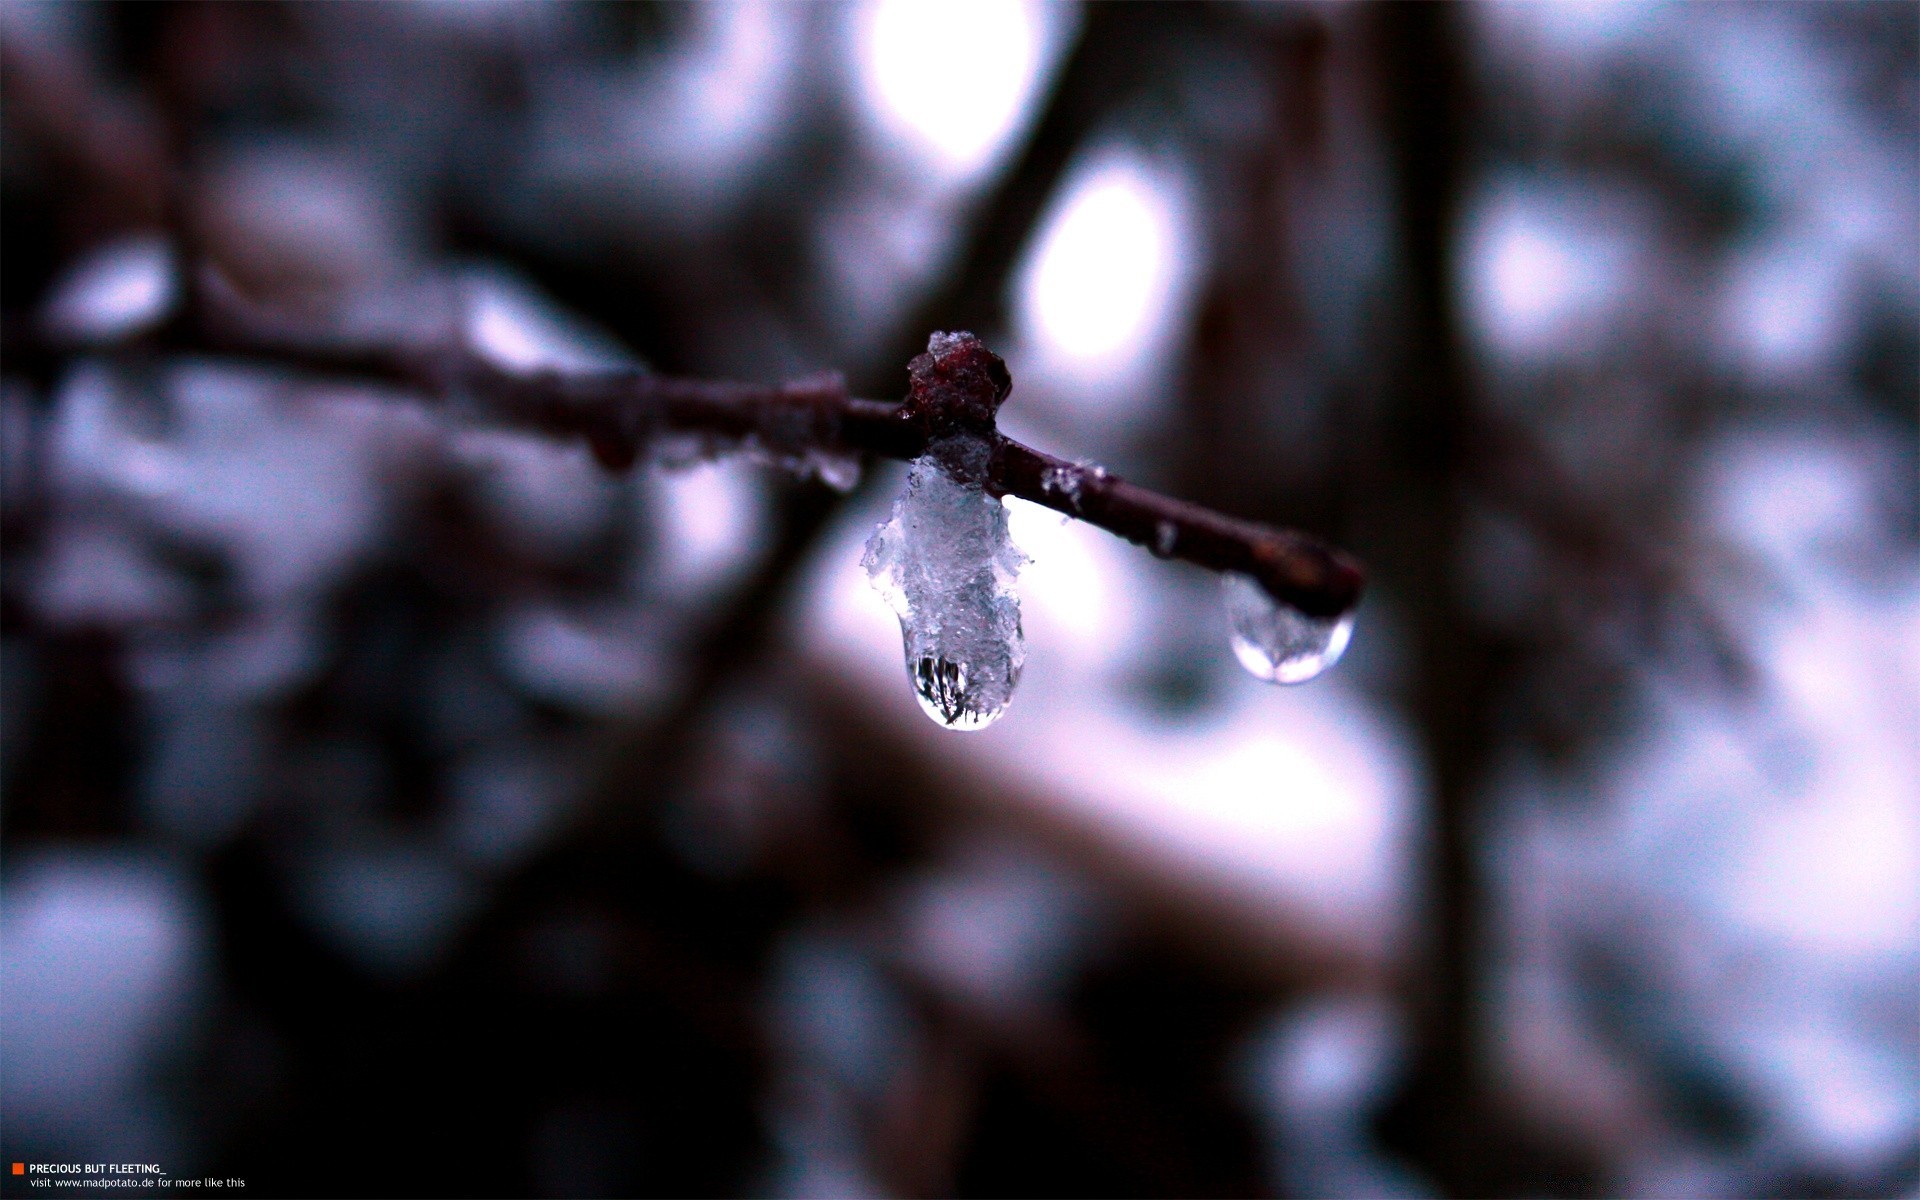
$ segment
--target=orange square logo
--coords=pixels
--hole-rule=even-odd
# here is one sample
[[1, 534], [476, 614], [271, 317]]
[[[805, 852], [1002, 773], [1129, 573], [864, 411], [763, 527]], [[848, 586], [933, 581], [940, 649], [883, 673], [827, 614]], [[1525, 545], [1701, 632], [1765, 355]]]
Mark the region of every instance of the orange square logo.
[[14, 1162], [11, 1166], [11, 1173], [14, 1175], [24, 1175], [24, 1163], [20, 1162]]

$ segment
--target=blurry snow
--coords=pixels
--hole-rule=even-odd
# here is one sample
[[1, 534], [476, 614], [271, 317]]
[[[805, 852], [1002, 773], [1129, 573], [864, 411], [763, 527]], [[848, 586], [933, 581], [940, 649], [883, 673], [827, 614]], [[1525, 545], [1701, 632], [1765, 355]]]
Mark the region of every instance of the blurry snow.
[[[1598, 986], [1632, 1024], [1596, 1033], [1658, 1107], [1681, 1075], [1706, 1079], [1736, 1100], [1752, 1135], [1716, 1161], [1729, 1190], [1751, 1190], [1775, 1162], [1869, 1178], [1907, 1151], [1920, 1120], [1920, 889], [1920, 570], [1888, 530], [1887, 489], [1901, 468], [1869, 439], [1812, 427], [1731, 434], [1705, 464], [1700, 526], [1727, 550], [1711, 595], [1759, 674], [1748, 698], [1656, 663], [1641, 684], [1644, 715], [1579, 803], [1540, 771], [1519, 770], [1509, 783], [1494, 859], [1514, 922], [1504, 954], [1512, 981], [1530, 973], [1568, 1006]], [[1638, 1168], [1650, 1178], [1672, 1176], [1705, 1150], [1682, 1126]], [[1581, 1027], [1587, 1007], [1554, 1018]], [[1509, 1021], [1541, 1020], [1512, 1007]]]
[[1503, 360], [1525, 364], [1588, 352], [1639, 306], [1640, 292], [1653, 280], [1647, 260], [1645, 215], [1626, 199], [1585, 180], [1543, 181], [1537, 176], [1514, 177], [1491, 182], [1470, 206], [1464, 243], [1461, 287], [1468, 323], [1479, 340]]
[[766, 0], [734, 0], [728, 3], [694, 6], [684, 10], [690, 26], [666, 58], [652, 64], [630, 113], [632, 145], [672, 174], [694, 177], [721, 175], [737, 169], [778, 135], [786, 94], [792, 85], [799, 56], [794, 52], [807, 9]]
[[501, 738], [496, 744], [468, 753], [451, 769], [445, 840], [470, 865], [489, 870], [510, 869], [543, 844], [564, 816], [570, 793], [560, 763], [552, 749], [526, 738]]
[[605, 716], [638, 714], [661, 702], [673, 678], [675, 648], [659, 624], [628, 608], [607, 606], [592, 608], [530, 601], [503, 609], [495, 618], [493, 647], [499, 667], [528, 695], [582, 713]]
[[1803, 376], [1832, 363], [1845, 347], [1841, 344], [1853, 324], [1849, 308], [1852, 290], [1846, 260], [1829, 255], [1812, 239], [1784, 237], [1760, 242], [1733, 257], [1723, 285], [1720, 337], [1729, 345], [1734, 363], [1748, 366], [1763, 376]]
[[[1495, 0], [1471, 10], [1515, 60], [1533, 59], [1545, 68], [1592, 72], [1597, 64], [1630, 51], [1657, 28], [1672, 6], [1657, 0], [1558, 0], [1554, 3], [1536, 3], [1525, 0]], [[1582, 78], [1576, 81], [1590, 87], [1593, 81]]]
[[216, 258], [252, 295], [292, 304], [324, 303], [402, 281], [418, 266], [425, 249], [419, 214], [378, 160], [316, 139], [280, 136], [224, 141], [208, 163], [194, 193], [196, 222]]
[[915, 1032], [913, 1011], [860, 939], [845, 931], [806, 927], [788, 933], [777, 950], [769, 985], [770, 1025], [785, 1051], [851, 1094], [870, 1102], [882, 1099], [909, 1052]]
[[44, 444], [39, 416], [32, 398], [33, 394], [21, 380], [8, 378], [0, 382], [0, 511], [9, 515], [28, 503], [37, 481]]
[[710, 876], [737, 877], [756, 867], [765, 853], [780, 845], [798, 823], [816, 818], [822, 784], [819, 745], [801, 728], [799, 715], [775, 694], [759, 690], [754, 684], [717, 705], [691, 756], [690, 783], [673, 793], [664, 816], [667, 838], [689, 864]]
[[[404, 398], [298, 380], [273, 372], [187, 358], [153, 374], [83, 359], [58, 384], [44, 424], [49, 539], [17, 564], [35, 618], [50, 627], [99, 626], [128, 636], [127, 666], [147, 743], [135, 791], [142, 825], [171, 843], [206, 850], [241, 831], [265, 795], [282, 791], [329, 833], [297, 869], [299, 911], [347, 956], [372, 972], [404, 974], [430, 965], [474, 909], [484, 875], [515, 864], [559, 829], [573, 786], [566, 749], [529, 743], [530, 699], [590, 716], [637, 713], [661, 699], [678, 664], [667, 654], [697, 601], [737, 572], [764, 538], [758, 475], [735, 463], [691, 478], [726, 481], [702, 496], [667, 483], [655, 531], [628, 517], [643, 486], [607, 475], [578, 447], [500, 431], [451, 430]], [[510, 597], [448, 643], [423, 685], [424, 717], [446, 753], [445, 809], [423, 838], [396, 841], [381, 812], [389, 783], [376, 756], [347, 737], [336, 746], [276, 747], [271, 705], [327, 665], [326, 623], [341, 590], [393, 548], [395, 516], [414, 500], [413, 482], [437, 476], [469, 484], [483, 515], [511, 549], [542, 565], [572, 563], [600, 546], [642, 561], [648, 544], [671, 543], [666, 586], [651, 590], [613, 574], [612, 596], [563, 606]], [[475, 344], [510, 367], [621, 365], [631, 360], [515, 276], [484, 266], [466, 268], [431, 296], [461, 292]]]
[[772, 536], [770, 502], [764, 470], [740, 455], [679, 468], [648, 471], [641, 485], [647, 501], [641, 514], [651, 525], [644, 579], [635, 582], [646, 592], [691, 605], [709, 598], [739, 578], [766, 548]]
[[311, 925], [337, 950], [358, 967], [378, 976], [405, 978], [428, 971], [449, 950], [462, 925], [483, 900], [478, 888], [443, 851], [402, 840], [370, 837], [365, 840], [303, 847], [302, 860], [293, 870], [293, 898]]
[[[608, 531], [630, 486], [597, 465], [583, 445], [522, 432], [484, 428], [461, 428], [450, 434], [450, 445], [455, 458], [478, 471], [481, 497], [491, 516], [526, 552], [561, 559], [580, 550]], [[630, 369], [639, 365], [611, 336], [562, 307], [517, 273], [492, 263], [464, 267], [456, 277], [461, 321], [467, 341], [477, 353], [510, 370], [528, 372], [545, 369], [587, 371]]]
[[188, 686], [170, 689], [148, 718], [148, 761], [140, 783], [140, 807], [146, 821], [165, 837], [188, 846], [213, 847], [234, 833], [252, 810], [263, 774], [269, 742], [261, 715], [254, 706], [231, 701], [229, 689]]
[[813, 250], [820, 263], [818, 305], [836, 315], [826, 332], [844, 346], [842, 361], [860, 361], [878, 352], [885, 340], [900, 337], [899, 325], [915, 296], [951, 270], [963, 229], [957, 218], [964, 196], [955, 189], [937, 188], [918, 178], [899, 179], [875, 173], [855, 180], [839, 195], [822, 198], [813, 219]]
[[897, 322], [917, 305], [916, 295], [950, 271], [974, 201], [1022, 138], [1077, 31], [1077, 6], [1009, 0], [980, 4], [880, 0], [841, 8], [833, 20], [841, 72], [872, 168], [855, 174], [815, 201], [812, 230], [819, 271], [817, 303], [836, 316], [823, 331], [839, 345], [841, 361], [863, 361], [903, 332]]
[[0, 6], [0, 34], [35, 44], [71, 44], [94, 32], [93, 21], [97, 15], [86, 8], [54, 0], [10, 0]]
[[[1333, 673], [1306, 688], [1277, 689], [1250, 679], [1234, 663], [1214, 588], [1184, 589], [1173, 566], [1097, 530], [1020, 501], [1008, 501], [1014, 538], [1034, 560], [1020, 581], [1029, 654], [1018, 703], [994, 727], [958, 740], [919, 719], [903, 675], [892, 614], [852, 568], [878, 508], [850, 512], [823, 543], [802, 591], [795, 638], [813, 659], [861, 692], [888, 731], [957, 776], [978, 779], [972, 790], [1018, 806], [1051, 827], [1065, 826], [1145, 871], [1163, 890], [1252, 925], [1252, 937], [1300, 949], [1297, 938], [1346, 962], [1379, 966], [1396, 954], [1403, 934], [1418, 816], [1417, 773], [1407, 736], [1392, 717]], [[1203, 701], [1187, 711], [1170, 710], [1139, 682], [1157, 664], [1192, 653], [1182, 631], [1199, 621], [1211, 634]]]
[[963, 841], [936, 864], [899, 883], [891, 908], [899, 925], [901, 956], [916, 973], [946, 990], [974, 1011], [1017, 1020], [1045, 1003], [1054, 1002], [1097, 947], [1108, 921], [1105, 897], [1081, 874], [1017, 840], [976, 837]]
[[1278, 1013], [1245, 1046], [1238, 1081], [1266, 1138], [1273, 1179], [1280, 1194], [1321, 1197], [1410, 1197], [1428, 1194], [1420, 1181], [1380, 1151], [1370, 1132], [1373, 1114], [1395, 1084], [1405, 1037], [1402, 1019], [1386, 996], [1362, 993], [1313, 995]]
[[774, 1109], [770, 1126], [775, 1153], [767, 1179], [753, 1192], [793, 1200], [876, 1200], [889, 1194], [874, 1177], [867, 1163], [868, 1152], [856, 1117], [847, 1101], [814, 1082], [792, 1089]]
[[450, 639], [425, 667], [422, 714], [437, 749], [450, 754], [460, 754], [514, 737], [528, 721], [527, 705], [510, 689], [500, 673], [487, 669], [484, 654], [475, 651], [470, 638]]
[[[1920, 1110], [1920, 768], [1920, 574], [1911, 555], [1911, 457], [1895, 449], [1911, 432], [1856, 417], [1848, 427], [1779, 425], [1727, 433], [1702, 460], [1696, 527], [1699, 588], [1757, 673], [1750, 696], [1690, 673], [1684, 660], [1646, 662], [1635, 690], [1639, 716], [1590, 778], [1566, 778], [1529, 762], [1512, 765], [1490, 851], [1507, 923], [1497, 989], [1508, 1079], [1538, 1120], [1606, 1141], [1634, 1189], [1741, 1194], [1778, 1187], [1781, 1171], [1875, 1180], [1911, 1157]], [[1862, 316], [1876, 303], [1920, 319], [1920, 166], [1894, 127], [1862, 107], [1846, 61], [1807, 36], [1793, 7], [1514, 5], [1477, 8], [1504, 65], [1533, 73], [1538, 101], [1567, 128], [1604, 99], [1610, 73], [1629, 68], [1662, 84], [1645, 94], [1686, 114], [1677, 131], [1699, 168], [1737, 175], [1753, 210], [1736, 239], [1699, 279], [1677, 280], [1647, 253], [1655, 223], [1582, 187], [1494, 182], [1476, 208], [1463, 248], [1468, 310], [1481, 343], [1509, 362], [1577, 356], [1629, 313], [1666, 311], [1683, 323], [1703, 309], [1708, 364], [1792, 402], [1845, 405]], [[1722, 1106], [1720, 1130], [1702, 1129], [1701, 1104]]]
[[[1590, 779], [1559, 778], [1536, 764], [1514, 764], [1490, 850], [1507, 923], [1497, 986], [1505, 1072], [1535, 1120], [1605, 1142], [1634, 1189], [1740, 1194], [1775, 1187], [1783, 1169], [1868, 1180], [1909, 1154], [1920, 1117], [1920, 799], [1920, 574], [1888, 526], [1913, 483], [1892, 444], [1908, 434], [1862, 422], [1850, 431], [1814, 426], [1734, 432], [1706, 457], [1700, 477], [1701, 590], [1757, 671], [1755, 695], [1734, 697], [1675, 662], [1648, 663], [1636, 691], [1640, 717]], [[1708, 361], [1767, 388], [1837, 391], [1867, 302], [1920, 314], [1914, 229], [1920, 218], [1920, 173], [1908, 148], [1887, 144], [1882, 126], [1852, 109], [1838, 65], [1792, 28], [1793, 10], [1686, 6], [1501, 5], [1478, 10], [1511, 62], [1539, 74], [1542, 102], [1566, 119], [1600, 96], [1607, 71], [1630, 64], [1677, 87], [1706, 169], [1738, 171], [1758, 212], [1700, 280], [1677, 280], [1649, 255], [1656, 222], [1589, 186], [1494, 181], [1475, 208], [1462, 250], [1473, 332], [1502, 361], [1530, 363], [1590, 353], [1599, 337], [1656, 311], [1686, 322], [1705, 303]], [[1735, 1132], [1700, 1130], [1702, 1095], [1719, 1097]]]
[[473, 471], [480, 500], [488, 515], [520, 551], [546, 559], [562, 559], [581, 552], [605, 535], [618, 518], [627, 490], [625, 483], [597, 465], [584, 445], [509, 430], [470, 428], [453, 431], [448, 444], [455, 459]]
[[1879, 123], [1851, 105], [1842, 63], [1816, 53], [1806, 39], [1769, 11], [1770, 19], [1713, 22], [1688, 44], [1687, 75], [1712, 135], [1743, 156], [1766, 209], [1764, 218], [1733, 259], [1721, 300], [1723, 336], [1736, 360], [1763, 376], [1839, 369], [1862, 297], [1878, 294], [1897, 303], [1911, 321], [1920, 320], [1920, 241], [1912, 233], [1920, 223], [1920, 162]]
[[166, 693], [183, 700], [195, 692], [224, 701], [261, 701], [282, 695], [306, 679], [321, 662], [323, 637], [318, 614], [303, 602], [246, 613], [223, 628], [197, 630], [180, 637], [140, 637], [136, 642], [136, 653], [129, 665], [140, 687], [151, 695]]
[[55, 488], [75, 497], [120, 497], [183, 539], [230, 549], [241, 587], [249, 598], [266, 603], [311, 596], [372, 543], [383, 515], [373, 477], [391, 457], [404, 456], [422, 433], [418, 414], [347, 391], [321, 393], [316, 390], [296, 400], [281, 378], [243, 368], [189, 360], [167, 371], [162, 387], [169, 412], [164, 433], [152, 437], [131, 418], [134, 389], [98, 363], [80, 364], [59, 391], [54, 418], [50, 471]]
[[[40, 618], [53, 626], [86, 623], [132, 634], [129, 670], [158, 740], [139, 791], [143, 815], [166, 834], [203, 846], [237, 828], [255, 802], [251, 781], [260, 752], [246, 707], [286, 693], [321, 665], [320, 619], [326, 595], [380, 541], [387, 517], [380, 480], [391, 464], [414, 453], [428, 433], [417, 411], [349, 393], [293, 388], [275, 375], [185, 361], [152, 382], [87, 361], [75, 366], [57, 390], [48, 432], [46, 468], [56, 536], [42, 554], [10, 565], [28, 575], [25, 592]], [[215, 585], [191, 579], [177, 564], [183, 547], [232, 580]], [[209, 625], [202, 610], [208, 601], [239, 606], [230, 619]]]
[[755, 0], [683, 8], [674, 39], [626, 68], [555, 74], [539, 79], [527, 167], [538, 190], [518, 199], [516, 216], [532, 230], [551, 237], [554, 232], [544, 215], [559, 204], [607, 232], [625, 224], [624, 242], [658, 224], [680, 233], [707, 227], [731, 212], [753, 170], [779, 146], [783, 120], [792, 110], [801, 48], [811, 19], [807, 6]]
[[56, 525], [32, 582], [33, 605], [53, 627], [167, 625], [184, 621], [191, 614], [192, 600], [185, 582], [153, 561], [139, 544], [126, 537], [122, 530], [105, 522], [68, 520]]
[[4, 1102], [10, 1143], [71, 1157], [164, 1162], [180, 1149], [155, 1075], [191, 1035], [209, 934], [189, 880], [175, 866], [151, 857], [60, 849], [42, 849], [10, 859], [0, 898], [0, 1096]]
[[[1859, 107], [1845, 59], [1825, 51], [1802, 29], [1804, 9], [1680, 4], [1500, 3], [1474, 9], [1502, 65], [1532, 74], [1537, 84], [1530, 96], [1571, 127], [1577, 113], [1603, 99], [1614, 73], [1627, 68], [1672, 86], [1648, 91], [1650, 105], [1679, 103], [1687, 116], [1679, 132], [1700, 169], [1733, 172], [1753, 194], [1740, 198], [1758, 209], [1708, 287], [1714, 337], [1731, 365], [1761, 377], [1798, 377], [1838, 367], [1860, 295], [1877, 294], [1920, 320], [1920, 164], [1895, 129]], [[1564, 190], [1516, 213], [1496, 202], [1471, 223], [1464, 258], [1477, 333], [1502, 352], [1542, 353], [1592, 331], [1588, 307], [1613, 303], [1619, 260], [1588, 196]], [[1675, 280], [1653, 302], [1698, 306]]]
[[111, 342], [130, 337], [155, 325], [167, 315], [178, 295], [178, 283], [172, 247], [158, 235], [144, 234], [121, 238], [98, 248], [78, 260], [54, 284], [42, 316], [48, 332], [58, 339], [76, 342]]
[[634, 367], [636, 362], [612, 337], [556, 303], [518, 273], [494, 263], [467, 267], [458, 276], [466, 336], [474, 350], [503, 367], [523, 373], [541, 369], [589, 371]]
[[1694, 36], [1670, 39], [1704, 131], [1752, 165], [1752, 178], [1771, 224], [1802, 224], [1835, 251], [1863, 263], [1911, 296], [1920, 278], [1920, 248], [1912, 234], [1920, 212], [1920, 165], [1900, 132], [1858, 108], [1843, 60], [1825, 52], [1796, 25], [1792, 8], [1764, 9], [1751, 19], [1739, 12], [1676, 6], [1676, 13], [1689, 19]]
[[909, 999], [888, 977], [863, 940], [849, 930], [816, 925], [791, 930], [776, 947], [765, 1003], [782, 1075], [773, 1084], [770, 1120], [776, 1155], [764, 1190], [774, 1195], [800, 1197], [863, 1197], [884, 1195], [865, 1160], [865, 1129], [914, 1064], [919, 1034]]

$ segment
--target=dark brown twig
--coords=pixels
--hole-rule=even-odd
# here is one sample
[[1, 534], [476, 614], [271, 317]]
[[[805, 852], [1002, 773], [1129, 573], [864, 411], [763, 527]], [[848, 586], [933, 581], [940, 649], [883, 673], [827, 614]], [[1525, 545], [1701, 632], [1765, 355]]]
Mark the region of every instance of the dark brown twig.
[[[913, 460], [946, 435], [982, 437], [992, 446], [985, 486], [993, 495], [1013, 495], [1090, 523], [1172, 559], [1252, 576], [1275, 598], [1313, 617], [1333, 617], [1353, 609], [1363, 585], [1363, 571], [1349, 556], [1310, 535], [1235, 519], [1127, 482], [1096, 465], [1060, 459], [1006, 438], [993, 427], [992, 414], [1010, 386], [1003, 363], [970, 335], [952, 335], [944, 353], [914, 360], [912, 393], [904, 404], [851, 398], [838, 374], [826, 374], [775, 385], [670, 378], [638, 370], [517, 372], [502, 368], [460, 342], [423, 346], [351, 344], [252, 307], [209, 274], [200, 279], [193, 326], [172, 331], [182, 346], [264, 359], [299, 369], [368, 380], [468, 402], [480, 418], [559, 437], [582, 437], [608, 469], [625, 469], [662, 434], [690, 434], [787, 456], [823, 452]], [[979, 373], [990, 363], [998, 379]], [[959, 411], [985, 403], [985, 411]]]

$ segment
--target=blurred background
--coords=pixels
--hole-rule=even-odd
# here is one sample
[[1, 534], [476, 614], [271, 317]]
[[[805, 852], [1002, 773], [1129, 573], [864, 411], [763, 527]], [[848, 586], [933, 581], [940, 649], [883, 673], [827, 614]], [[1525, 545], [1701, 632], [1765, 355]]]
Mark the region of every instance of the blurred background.
[[[0, 1158], [155, 1163], [273, 1195], [1920, 1196], [1920, 23], [1911, 4], [1305, 4], [57, 4], [0, 5], [5, 328], [0, 589]], [[861, 395], [894, 399], [930, 329], [975, 329], [1012, 367], [1009, 434], [1224, 511], [1330, 537], [1373, 574], [1346, 661], [1307, 687], [1263, 686], [1233, 664], [1216, 579], [1015, 501], [1028, 666], [1008, 716], [978, 735], [936, 729], [910, 695], [896, 625], [857, 562], [905, 473], [880, 462], [847, 494], [740, 457], [603, 472], [581, 447], [488, 427], [449, 405], [178, 344], [182, 262], [207, 263], [261, 304], [367, 338], [459, 338], [508, 368], [642, 363], [664, 373], [769, 381], [838, 368]]]

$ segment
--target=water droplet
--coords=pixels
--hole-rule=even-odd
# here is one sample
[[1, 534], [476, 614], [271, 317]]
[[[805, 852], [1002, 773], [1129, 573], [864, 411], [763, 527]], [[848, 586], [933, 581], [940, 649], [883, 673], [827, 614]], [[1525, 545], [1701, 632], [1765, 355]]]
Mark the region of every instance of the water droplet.
[[970, 669], [964, 664], [929, 655], [913, 661], [910, 673], [920, 705], [935, 721], [950, 728], [966, 731], [982, 728], [996, 719], [1004, 712], [1004, 706], [985, 711], [978, 705], [978, 697], [968, 692]]
[[1223, 586], [1232, 634], [1232, 647], [1241, 664], [1258, 679], [1280, 683], [1301, 683], [1316, 677], [1339, 660], [1350, 639], [1354, 620], [1353, 611], [1331, 618], [1313, 618], [1271, 597], [1254, 578], [1236, 572], [1223, 575]]
[[1000, 717], [1010, 701], [1024, 661], [1024, 647], [1014, 579], [1024, 559], [1008, 536], [1006, 507], [976, 483], [957, 481], [931, 454], [915, 461], [891, 518], [870, 537], [863, 562], [874, 585], [900, 618], [907, 672], [924, 711], [942, 726], [963, 730], [981, 729]]

